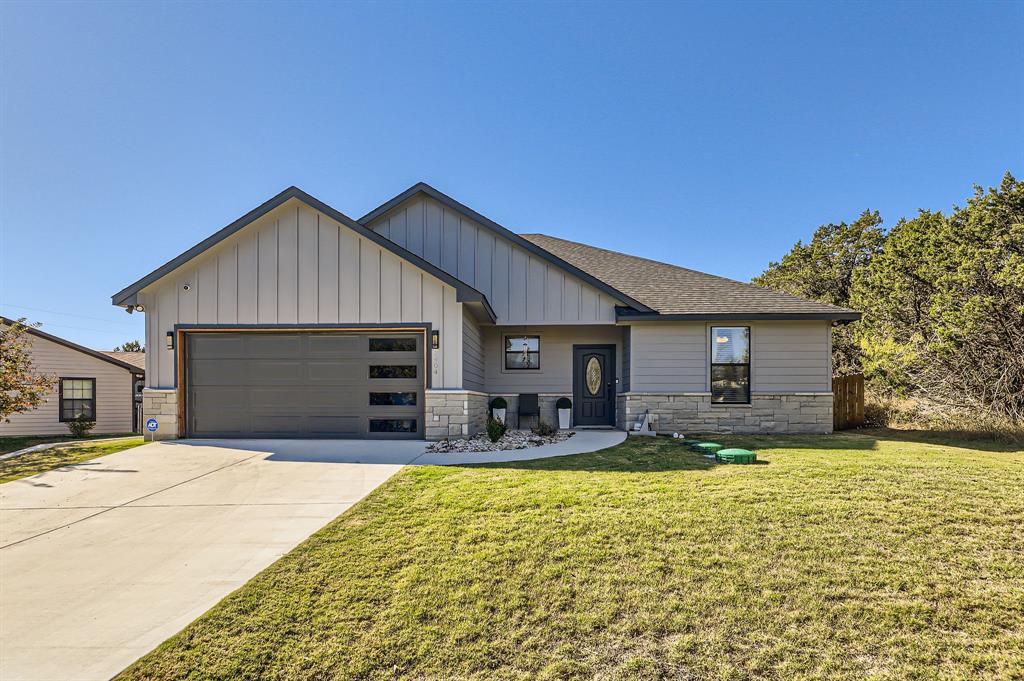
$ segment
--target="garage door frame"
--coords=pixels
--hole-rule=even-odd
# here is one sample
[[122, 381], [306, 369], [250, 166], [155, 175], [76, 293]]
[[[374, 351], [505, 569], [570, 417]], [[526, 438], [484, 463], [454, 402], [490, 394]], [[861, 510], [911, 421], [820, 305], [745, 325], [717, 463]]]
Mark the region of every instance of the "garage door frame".
[[377, 324], [373, 323], [323, 324], [176, 324], [172, 335], [168, 334], [173, 340], [175, 388], [177, 397], [177, 431], [187, 438], [187, 370], [188, 364], [186, 335], [196, 333], [282, 333], [291, 332], [314, 333], [354, 333], [383, 332], [420, 333], [424, 357], [423, 386], [425, 391], [432, 387], [432, 341], [434, 337], [432, 324], [428, 322]]

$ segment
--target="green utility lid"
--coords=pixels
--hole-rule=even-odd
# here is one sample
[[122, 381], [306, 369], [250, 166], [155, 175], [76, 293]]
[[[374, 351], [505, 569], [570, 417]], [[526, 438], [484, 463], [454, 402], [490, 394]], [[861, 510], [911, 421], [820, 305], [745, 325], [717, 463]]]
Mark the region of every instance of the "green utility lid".
[[723, 445], [712, 442], [699, 442], [692, 446], [694, 450], [705, 453], [714, 453], [719, 450], [723, 449]]
[[756, 463], [756, 454], [749, 450], [737, 448], [729, 448], [727, 449], [721, 449], [716, 452], [716, 460], [723, 463], [748, 464]]

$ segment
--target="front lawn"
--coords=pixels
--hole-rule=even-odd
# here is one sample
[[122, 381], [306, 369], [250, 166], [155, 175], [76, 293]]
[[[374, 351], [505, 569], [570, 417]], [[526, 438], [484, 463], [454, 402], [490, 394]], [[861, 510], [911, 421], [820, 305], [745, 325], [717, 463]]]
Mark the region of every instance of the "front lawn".
[[56, 442], [71, 441], [77, 441], [85, 439], [99, 439], [117, 437], [125, 437], [133, 435], [133, 433], [93, 434], [83, 437], [67, 435], [21, 436], [12, 436], [0, 437], [0, 454], [12, 452], [39, 444]]
[[715, 465], [668, 439], [635, 439], [599, 453], [538, 461], [473, 467], [408, 468], [124, 673], [123, 679], [219, 678], [634, 679], [931, 679], [1020, 678], [1024, 652], [1024, 452], [974, 443], [971, 449], [894, 439], [887, 434], [824, 437], [725, 437], [724, 443], [755, 448], [764, 463], [748, 466]]
[[128, 439], [113, 441], [60, 446], [24, 454], [6, 459], [0, 460], [0, 484], [8, 482], [69, 465], [79, 463], [141, 445], [143, 441], [142, 435]]

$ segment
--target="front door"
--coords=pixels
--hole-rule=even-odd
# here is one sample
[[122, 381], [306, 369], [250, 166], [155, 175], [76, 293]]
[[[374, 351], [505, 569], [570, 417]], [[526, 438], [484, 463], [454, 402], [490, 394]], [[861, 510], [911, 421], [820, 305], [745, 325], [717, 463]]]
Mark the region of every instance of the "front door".
[[573, 350], [573, 364], [574, 420], [576, 426], [615, 425], [616, 380], [615, 375], [615, 345], [574, 345]]

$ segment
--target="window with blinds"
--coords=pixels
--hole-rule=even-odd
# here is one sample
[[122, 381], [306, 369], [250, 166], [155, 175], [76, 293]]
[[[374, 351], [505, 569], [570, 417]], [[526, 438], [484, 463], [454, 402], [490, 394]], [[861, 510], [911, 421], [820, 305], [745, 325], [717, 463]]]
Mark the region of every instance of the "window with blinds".
[[710, 376], [712, 403], [725, 404], [746, 404], [750, 402], [750, 327], [711, 327], [711, 353]]

